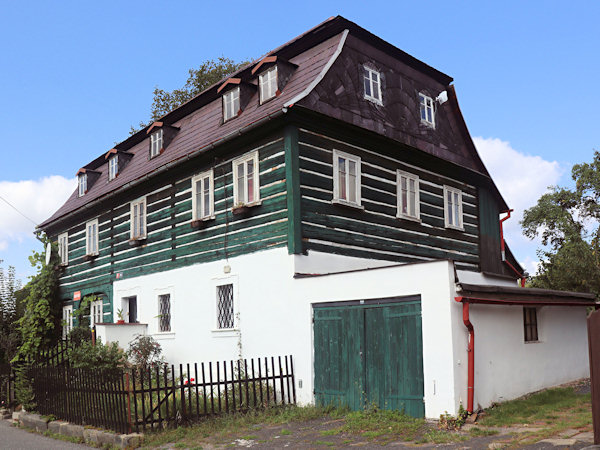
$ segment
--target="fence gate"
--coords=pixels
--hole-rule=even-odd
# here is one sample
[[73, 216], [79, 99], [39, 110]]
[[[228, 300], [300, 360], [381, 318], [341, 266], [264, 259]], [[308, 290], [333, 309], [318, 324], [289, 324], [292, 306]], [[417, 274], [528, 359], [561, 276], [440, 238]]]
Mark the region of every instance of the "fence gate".
[[369, 404], [376, 404], [379, 408], [401, 410], [414, 417], [424, 417], [424, 388], [420, 296], [406, 298], [394, 298], [337, 303], [325, 303], [314, 305], [315, 387], [315, 399], [318, 404], [344, 405], [354, 409], [360, 409]]

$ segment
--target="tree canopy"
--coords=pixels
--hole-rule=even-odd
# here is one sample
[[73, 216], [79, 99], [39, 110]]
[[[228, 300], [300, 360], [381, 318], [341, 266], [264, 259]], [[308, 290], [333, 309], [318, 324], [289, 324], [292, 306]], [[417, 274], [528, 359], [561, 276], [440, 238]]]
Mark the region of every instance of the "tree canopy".
[[545, 248], [537, 251], [541, 262], [536, 275], [532, 278], [531, 283], [534, 287], [550, 288], [593, 293], [600, 296], [600, 153], [596, 151], [591, 163], [584, 163], [573, 166], [572, 178], [575, 182], [575, 189], [554, 186], [548, 193], [541, 196], [536, 205], [525, 211], [521, 224], [525, 235], [531, 239], [539, 236]]
[[16, 325], [16, 321], [22, 312], [18, 306], [18, 292], [21, 287], [21, 282], [15, 277], [15, 268], [10, 265], [5, 273], [4, 267], [0, 267], [0, 363], [8, 363], [14, 356], [20, 343], [20, 334], [17, 329]]
[[[180, 106], [202, 92], [207, 88], [216, 83], [237, 70], [248, 62], [237, 62], [225, 57], [220, 57], [216, 60], [208, 60], [204, 62], [196, 69], [189, 69], [189, 75], [185, 84], [182, 88], [171, 91], [166, 91], [157, 87], [154, 90], [150, 118], [150, 122], [156, 121], [161, 117]], [[146, 123], [140, 121], [139, 128], [131, 127], [131, 134], [133, 134], [146, 126]]]

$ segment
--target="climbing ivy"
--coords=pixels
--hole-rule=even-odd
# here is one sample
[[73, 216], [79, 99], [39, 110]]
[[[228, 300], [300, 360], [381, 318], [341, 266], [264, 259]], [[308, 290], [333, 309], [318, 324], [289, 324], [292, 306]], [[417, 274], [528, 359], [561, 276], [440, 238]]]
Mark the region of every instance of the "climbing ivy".
[[[57, 248], [57, 243], [52, 243], [52, 254], [49, 264], [45, 264], [45, 252], [34, 252], [29, 258], [31, 265], [38, 270], [37, 274], [31, 277], [25, 288], [28, 294], [24, 301], [24, 315], [17, 320], [17, 329], [21, 332], [22, 342], [13, 361], [23, 360], [33, 356], [41, 349], [55, 343], [60, 336], [61, 330], [61, 304], [58, 294], [58, 272], [56, 268], [59, 263]], [[45, 249], [50, 240], [45, 234], [41, 234], [37, 236]]]

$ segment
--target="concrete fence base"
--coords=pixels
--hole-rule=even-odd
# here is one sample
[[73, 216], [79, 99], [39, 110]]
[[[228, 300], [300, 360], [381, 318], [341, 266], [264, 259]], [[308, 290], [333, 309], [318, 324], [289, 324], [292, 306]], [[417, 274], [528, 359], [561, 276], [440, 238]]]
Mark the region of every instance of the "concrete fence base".
[[41, 433], [48, 431], [52, 433], [70, 437], [79, 438], [92, 445], [101, 447], [105, 445], [110, 445], [122, 448], [136, 448], [140, 446], [143, 440], [143, 435], [138, 433], [128, 434], [117, 434], [112, 432], [85, 427], [58, 420], [52, 421], [39, 415], [25, 412], [17, 412], [12, 415], [14, 420], [18, 421], [20, 425]]

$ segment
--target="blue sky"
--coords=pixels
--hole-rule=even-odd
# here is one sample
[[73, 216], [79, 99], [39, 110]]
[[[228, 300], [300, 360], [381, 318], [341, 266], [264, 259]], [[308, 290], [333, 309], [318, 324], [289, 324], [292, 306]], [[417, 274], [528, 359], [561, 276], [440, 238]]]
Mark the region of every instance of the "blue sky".
[[[0, 38], [4, 44], [0, 74], [0, 119], [5, 133], [0, 162], [0, 195], [12, 202], [36, 223], [46, 218], [72, 192], [74, 175], [79, 168], [128, 136], [129, 127], [148, 118], [154, 86], [171, 90], [185, 83], [188, 69], [221, 55], [237, 60], [256, 58], [330, 17], [340, 14], [398, 47], [453, 77], [462, 111], [483, 157], [506, 199], [519, 211], [532, 205], [548, 184], [568, 184], [571, 164], [590, 160], [598, 142], [600, 95], [598, 88], [600, 29], [600, 3], [584, 1], [558, 2], [437, 2], [361, 2], [357, 1], [249, 2], [172, 1], [20, 2], [0, 0]], [[0, 258], [16, 267], [22, 278], [31, 273], [26, 257], [39, 246], [31, 234], [33, 225], [0, 201]], [[507, 225], [508, 240], [520, 261], [533, 268], [536, 244], [521, 237], [517, 217]]]

